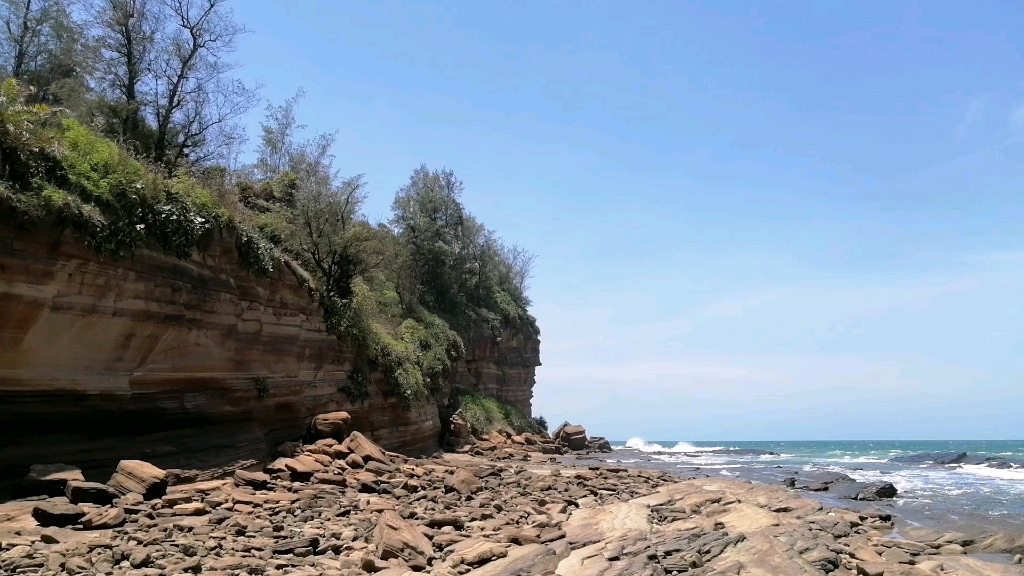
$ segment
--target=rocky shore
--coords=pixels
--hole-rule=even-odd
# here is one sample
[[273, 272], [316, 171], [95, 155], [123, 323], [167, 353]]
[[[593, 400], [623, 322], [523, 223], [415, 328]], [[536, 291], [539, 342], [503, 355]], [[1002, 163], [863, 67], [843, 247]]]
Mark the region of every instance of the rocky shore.
[[882, 509], [831, 508], [788, 489], [721, 478], [680, 479], [664, 473], [574, 459], [571, 452], [603, 448], [579, 427], [561, 428], [554, 438], [493, 433], [482, 439], [456, 438], [457, 450], [418, 459], [383, 450], [359, 432], [347, 432], [348, 419], [341, 413], [315, 419], [306, 443], [286, 443], [278, 459], [213, 478], [164, 470], [143, 461], [123, 460], [106, 483], [88, 482], [75, 467], [56, 465], [35, 466], [22, 484], [23, 498], [0, 504], [0, 574], [171, 576], [177, 574], [263, 575], [305, 574], [398, 576], [419, 573], [453, 576], [600, 575], [819, 575], [916, 576], [948, 574], [997, 576], [1023, 574], [1020, 566], [974, 553], [1007, 554], [1024, 550], [1024, 541], [999, 533], [980, 537], [924, 530], [893, 534], [893, 518]]

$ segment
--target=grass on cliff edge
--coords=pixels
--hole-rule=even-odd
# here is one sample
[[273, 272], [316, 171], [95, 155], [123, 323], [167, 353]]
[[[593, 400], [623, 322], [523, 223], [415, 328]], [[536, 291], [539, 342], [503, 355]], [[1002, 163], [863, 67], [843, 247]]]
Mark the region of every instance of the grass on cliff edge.
[[514, 404], [503, 402], [491, 397], [467, 390], [457, 390], [455, 396], [457, 409], [461, 409], [470, 427], [471, 433], [475, 436], [481, 436], [493, 431], [508, 431], [520, 434], [525, 432], [538, 433], [547, 433], [546, 423], [542, 417], [532, 418], [528, 416]]
[[9, 79], [0, 84], [0, 217], [23, 225], [44, 224], [76, 230], [101, 257], [128, 257], [143, 246], [153, 246], [179, 258], [187, 258], [199, 247], [202, 236], [216, 225], [238, 230], [238, 250], [243, 263], [252, 273], [265, 274], [273, 268], [273, 249], [256, 235], [242, 228], [209, 191], [190, 178], [183, 176], [167, 178], [139, 162], [121, 147], [50, 107], [25, 104], [23, 91], [14, 80]]

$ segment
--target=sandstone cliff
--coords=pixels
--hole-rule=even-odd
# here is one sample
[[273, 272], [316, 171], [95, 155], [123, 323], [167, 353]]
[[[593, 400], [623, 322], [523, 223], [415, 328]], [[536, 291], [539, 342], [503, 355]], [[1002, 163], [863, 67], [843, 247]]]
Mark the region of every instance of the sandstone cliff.
[[[427, 401], [407, 411], [383, 394], [380, 378], [375, 376], [369, 402], [353, 406], [339, 389], [350, 371], [354, 353], [325, 331], [323, 317], [295, 277], [282, 265], [269, 278], [259, 279], [242, 270], [231, 235], [215, 232], [202, 253], [184, 261], [153, 251], [140, 251], [131, 259], [102, 260], [69, 232], [16, 230], [0, 223], [0, 437], [0, 467], [15, 475], [26, 464], [60, 461], [91, 468], [110, 467], [119, 459], [137, 457], [168, 467], [205, 467], [246, 458], [262, 458], [275, 444], [298, 437], [316, 413], [345, 409], [353, 415], [352, 425], [389, 449], [420, 454], [436, 449], [440, 430], [437, 404]], [[510, 400], [529, 412], [539, 342], [520, 338], [469, 343], [469, 353], [453, 375], [453, 383]]]

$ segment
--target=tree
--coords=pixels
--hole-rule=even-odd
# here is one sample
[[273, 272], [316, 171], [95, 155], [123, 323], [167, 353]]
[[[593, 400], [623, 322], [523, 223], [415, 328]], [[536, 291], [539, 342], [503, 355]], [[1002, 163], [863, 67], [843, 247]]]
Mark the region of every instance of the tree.
[[296, 132], [307, 127], [298, 123], [295, 114], [297, 106], [306, 93], [301, 88], [281, 105], [267, 104], [265, 120], [260, 123], [261, 130], [256, 162], [254, 168], [257, 178], [268, 180], [276, 178], [289, 169], [298, 148]]
[[247, 85], [229, 74], [237, 67], [228, 58], [245, 29], [235, 22], [225, 0], [96, 0], [94, 18], [101, 54], [101, 84], [109, 105], [108, 130], [170, 173], [186, 165], [200, 165], [219, 158], [224, 147], [240, 137], [236, 120], [256, 104], [258, 87]]
[[392, 205], [393, 215], [391, 222], [403, 243], [408, 247], [411, 270], [417, 281], [421, 301], [429, 309], [441, 312], [450, 312], [457, 309], [468, 271], [466, 257], [468, 249], [466, 240], [467, 214], [459, 199], [464, 186], [451, 170], [429, 170], [424, 164], [413, 172], [408, 183], [399, 190]]
[[143, 116], [151, 82], [152, 64], [159, 23], [159, 17], [151, 0], [97, 0], [93, 15], [99, 52], [99, 76], [102, 88], [108, 100], [110, 120], [108, 130], [125, 142], [132, 144], [137, 152], [147, 151], [150, 138], [145, 133]]
[[258, 89], [228, 75], [237, 66], [225, 58], [235, 50], [238, 37], [245, 32], [244, 28], [233, 21], [225, 0], [162, 0], [164, 15], [169, 20], [169, 27], [164, 29], [162, 41], [155, 55], [152, 112], [155, 131], [152, 158], [155, 163], [162, 165], [170, 173], [187, 161], [201, 163], [216, 154], [215, 143], [226, 133], [231, 133], [231, 124], [258, 103]]
[[18, 79], [21, 83], [32, 87], [27, 102], [81, 108], [87, 89], [87, 80], [92, 62], [83, 29], [73, 16], [69, 2], [65, 0], [1, 0], [0, 5], [0, 55], [3, 67], [9, 76]]

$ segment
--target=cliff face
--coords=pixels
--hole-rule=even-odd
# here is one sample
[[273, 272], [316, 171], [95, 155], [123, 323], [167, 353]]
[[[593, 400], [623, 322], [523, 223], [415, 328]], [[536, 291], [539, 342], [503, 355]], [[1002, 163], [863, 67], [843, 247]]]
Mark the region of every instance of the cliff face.
[[[390, 450], [425, 453], [436, 448], [441, 427], [435, 402], [426, 402], [407, 412], [373, 385], [369, 402], [353, 406], [338, 389], [348, 375], [354, 354], [325, 331], [322, 315], [294, 276], [281, 265], [270, 278], [257, 278], [241, 270], [233, 238], [218, 232], [203, 253], [184, 261], [152, 251], [139, 251], [132, 259], [102, 260], [69, 233], [29, 232], [0, 226], [0, 468], [58, 461], [94, 468], [109, 467], [122, 458], [143, 458], [166, 467], [205, 467], [247, 458], [262, 458], [276, 444], [299, 437], [316, 413], [345, 409], [353, 415], [352, 425]], [[526, 365], [499, 369], [502, 353], [514, 358], [513, 343], [475, 346], [456, 376], [460, 385], [491, 392], [513, 382], [505, 397], [529, 409], [534, 370]], [[522, 358], [537, 358], [536, 343]]]
[[490, 336], [478, 338], [467, 343], [466, 357], [457, 363], [452, 377], [453, 385], [479, 392], [516, 405], [528, 415], [532, 415], [532, 395], [535, 382], [535, 368], [540, 365], [539, 340], [519, 334], [506, 334], [496, 339]]

